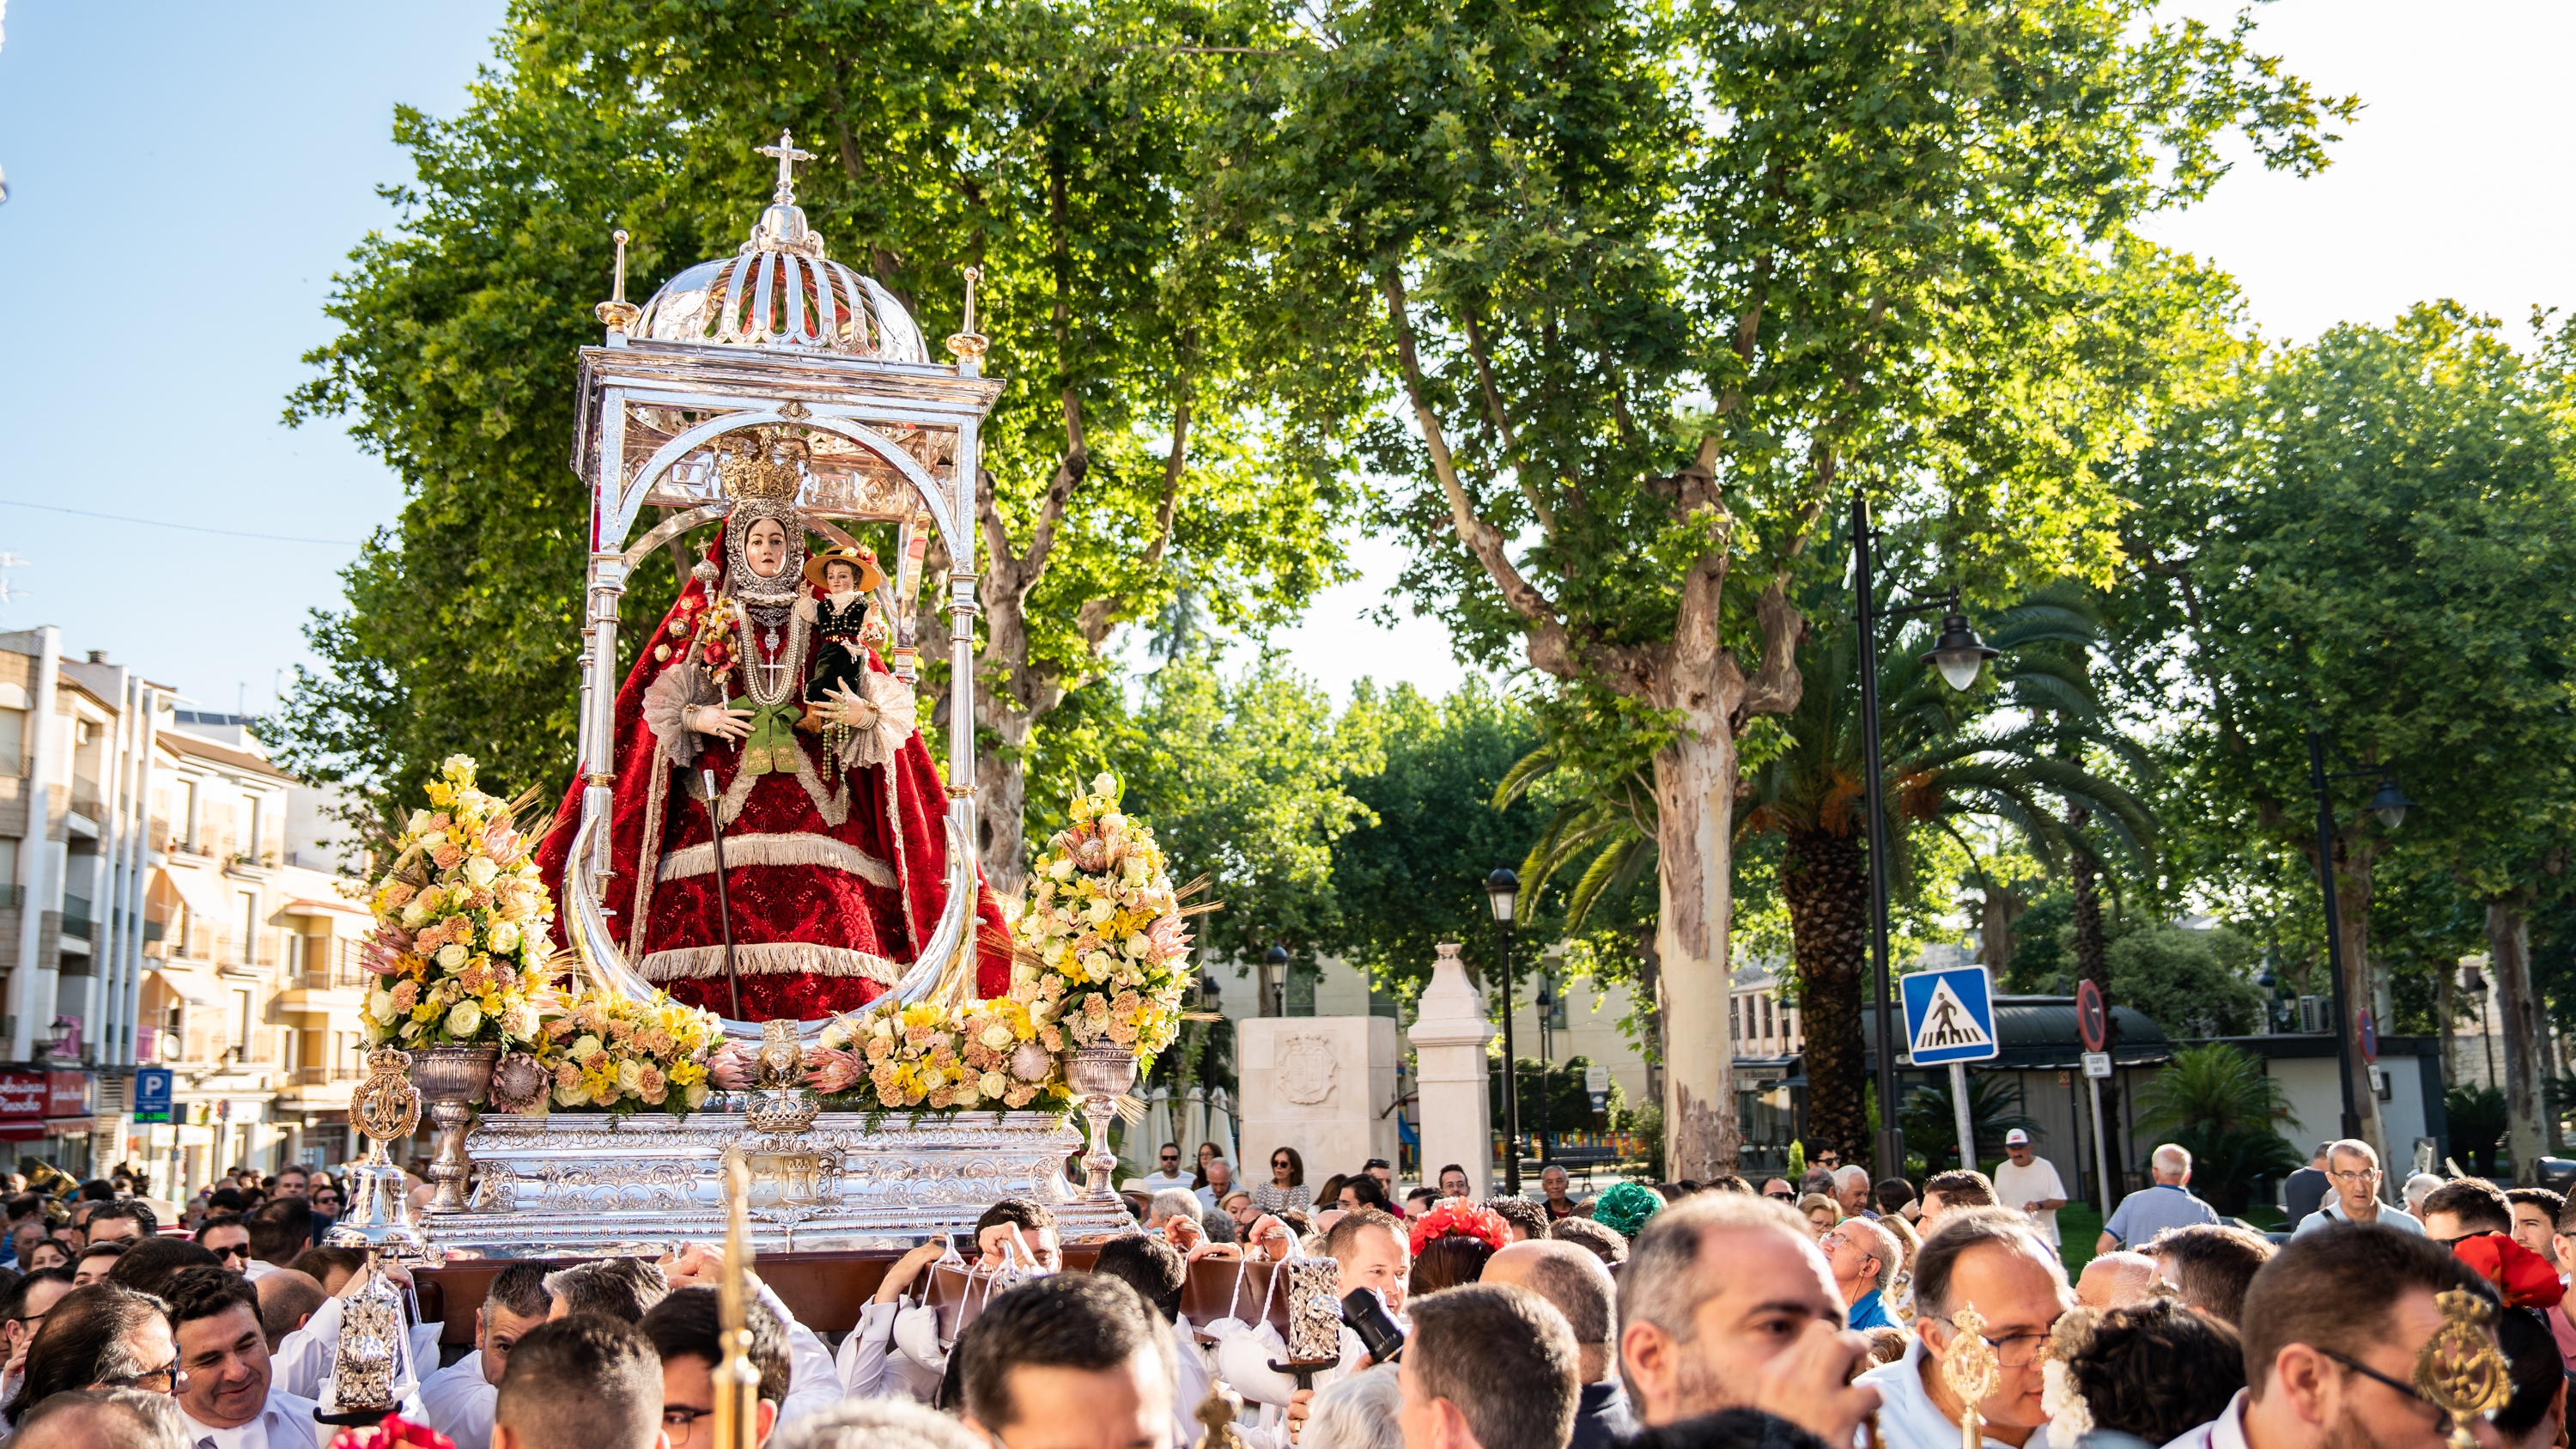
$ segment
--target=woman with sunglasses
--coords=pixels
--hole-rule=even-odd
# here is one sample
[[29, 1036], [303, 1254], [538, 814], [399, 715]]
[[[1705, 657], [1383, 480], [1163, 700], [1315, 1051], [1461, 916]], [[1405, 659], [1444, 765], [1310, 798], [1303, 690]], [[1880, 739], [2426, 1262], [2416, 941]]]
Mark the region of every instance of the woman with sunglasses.
[[1275, 1214], [1283, 1212], [1289, 1208], [1306, 1206], [1302, 1159], [1294, 1148], [1282, 1147], [1274, 1150], [1270, 1159], [1270, 1182], [1248, 1185], [1254, 1205], [1259, 1212]]

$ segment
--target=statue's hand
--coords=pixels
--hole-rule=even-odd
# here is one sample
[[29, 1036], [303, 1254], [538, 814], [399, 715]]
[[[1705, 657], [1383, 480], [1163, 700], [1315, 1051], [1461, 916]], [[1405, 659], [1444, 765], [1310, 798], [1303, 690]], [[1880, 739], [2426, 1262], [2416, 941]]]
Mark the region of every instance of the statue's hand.
[[829, 691], [829, 698], [812, 706], [824, 722], [862, 730], [875, 727], [881, 713], [880, 708], [872, 701], [842, 685], [835, 684]]
[[753, 712], [749, 710], [730, 710], [714, 705], [692, 707], [685, 718], [688, 726], [697, 732], [737, 741], [745, 739], [750, 732]]

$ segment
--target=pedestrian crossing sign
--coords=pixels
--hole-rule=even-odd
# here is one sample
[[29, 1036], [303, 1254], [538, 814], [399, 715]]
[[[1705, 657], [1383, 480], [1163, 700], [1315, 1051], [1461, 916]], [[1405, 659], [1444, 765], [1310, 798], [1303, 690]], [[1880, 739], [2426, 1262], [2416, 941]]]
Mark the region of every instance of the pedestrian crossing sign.
[[1943, 970], [1918, 972], [1899, 977], [1912, 1063], [1918, 1067], [1952, 1062], [1990, 1059], [1999, 1055], [1989, 978], [1983, 966], [1968, 966]]

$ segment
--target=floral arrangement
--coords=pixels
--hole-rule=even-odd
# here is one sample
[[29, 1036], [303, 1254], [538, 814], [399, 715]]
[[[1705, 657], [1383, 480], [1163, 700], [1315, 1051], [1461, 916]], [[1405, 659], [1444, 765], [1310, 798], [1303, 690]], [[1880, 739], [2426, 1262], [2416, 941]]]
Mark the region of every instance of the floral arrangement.
[[723, 1042], [720, 1019], [708, 1011], [676, 1002], [660, 991], [648, 1002], [588, 990], [570, 1001], [564, 1013], [545, 1019], [540, 1050], [529, 1054], [540, 1073], [532, 1076], [512, 1061], [495, 1073], [494, 1106], [525, 1112], [550, 1099], [554, 1106], [625, 1112], [649, 1107], [680, 1115], [703, 1106], [711, 1087], [710, 1057]]
[[1428, 1243], [1443, 1237], [1464, 1237], [1479, 1240], [1498, 1252], [1511, 1241], [1508, 1225], [1499, 1214], [1468, 1199], [1448, 1199], [1440, 1202], [1413, 1222], [1410, 1232], [1411, 1252], [1418, 1256]]
[[1052, 1054], [1040, 1041], [1041, 1025], [1030, 1000], [1016, 990], [1012, 996], [949, 1006], [929, 1002], [903, 1006], [887, 1001], [833, 1020], [805, 1056], [808, 1086], [827, 1098], [855, 1093], [866, 1106], [879, 1109], [984, 1110], [1062, 1107], [1071, 1101]]
[[360, 1008], [369, 1044], [405, 1047], [535, 1044], [541, 1036], [543, 1007], [553, 998], [555, 973], [548, 931], [555, 909], [532, 857], [533, 841], [519, 834], [514, 816], [535, 799], [536, 791], [507, 803], [476, 788], [476, 761], [460, 755], [448, 757], [425, 787], [430, 808], [413, 812], [396, 839], [393, 865], [375, 885], [369, 904], [378, 926], [363, 948], [362, 963], [380, 979]]
[[1025, 1005], [1044, 1051], [1062, 1053], [1105, 1040], [1130, 1049], [1144, 1065], [1174, 1040], [1182, 1017], [1182, 998], [1194, 980], [1186, 918], [1214, 906], [1180, 904], [1204, 882], [1175, 890], [1163, 852], [1149, 828], [1120, 812], [1118, 781], [1103, 773], [1071, 801], [1072, 826], [1052, 836], [1034, 864], [1026, 901], [1017, 918], [1013, 1000]]

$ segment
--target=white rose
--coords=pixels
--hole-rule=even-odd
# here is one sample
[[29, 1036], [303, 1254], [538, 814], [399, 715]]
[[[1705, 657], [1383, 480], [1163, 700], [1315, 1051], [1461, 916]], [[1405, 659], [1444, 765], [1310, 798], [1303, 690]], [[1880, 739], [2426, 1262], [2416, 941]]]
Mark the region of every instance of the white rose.
[[466, 862], [464, 870], [467, 879], [478, 888], [488, 887], [498, 875], [498, 865], [486, 855], [477, 854]]
[[1070, 880], [1074, 873], [1075, 867], [1073, 860], [1069, 857], [1059, 857], [1048, 866], [1048, 873], [1059, 882]]
[[444, 969], [453, 970], [461, 968], [469, 958], [470, 953], [464, 944], [452, 942], [440, 948], [436, 955], [437, 964]]
[[462, 1038], [471, 1037], [478, 1031], [483, 1021], [483, 1015], [478, 1005], [472, 999], [458, 1002], [449, 1013], [446, 1020], [447, 1028], [451, 1036]]
[[[1015, 1037], [1008, 1024], [996, 1022], [987, 1025], [981, 1034], [982, 1045], [997, 1051], [1010, 1047]], [[988, 1095], [996, 1093], [1000, 1089], [988, 1089]]]
[[1094, 898], [1086, 908], [1084, 914], [1089, 921], [1097, 923], [1106, 921], [1116, 910], [1115, 903], [1107, 898]]
[[999, 1070], [984, 1072], [978, 1084], [982, 1095], [987, 1098], [999, 1100], [1008, 1089], [1008, 1081]]
[[367, 1015], [378, 1022], [389, 1022], [395, 1015], [391, 991], [386, 989], [379, 989], [370, 993], [368, 998]]
[[1091, 783], [1091, 793], [1104, 796], [1115, 794], [1117, 782], [1113, 776], [1107, 773], [1103, 773], [1094, 777]]
[[641, 1083], [641, 1063], [631, 1059], [619, 1062], [617, 1069], [617, 1080], [622, 1091], [633, 1092], [639, 1090]]
[[553, 1093], [556, 1104], [568, 1107], [581, 1106], [586, 1099], [582, 1088], [577, 1082], [569, 1085], [558, 1085]]
[[577, 1038], [567, 1053], [575, 1062], [585, 1064], [603, 1049], [602, 1044], [596, 1035], [584, 1034]]
[[413, 811], [405, 827], [408, 834], [417, 835], [425, 830], [431, 814], [425, 809]]
[[1130, 935], [1125, 942], [1124, 949], [1125, 955], [1132, 959], [1142, 959], [1147, 953], [1150, 942], [1146, 933], [1138, 932]]
[[422, 899], [417, 898], [403, 907], [400, 913], [400, 919], [406, 927], [416, 929], [425, 924], [430, 916], [430, 912]]
[[709, 1087], [704, 1083], [696, 1083], [686, 1088], [684, 1096], [685, 1107], [693, 1111], [699, 1109], [705, 1102], [709, 1094]]
[[1127, 818], [1120, 812], [1112, 810], [1101, 816], [1098, 822], [1104, 834], [1113, 835], [1123, 830], [1127, 824]]
[[842, 1023], [836, 1020], [825, 1028], [819, 1038], [819, 1044], [824, 1048], [830, 1050], [841, 1050], [849, 1044], [849, 1035]]
[[509, 954], [515, 952], [520, 944], [521, 934], [517, 925], [505, 920], [494, 926], [490, 932], [490, 943], [492, 951], [497, 954]]

